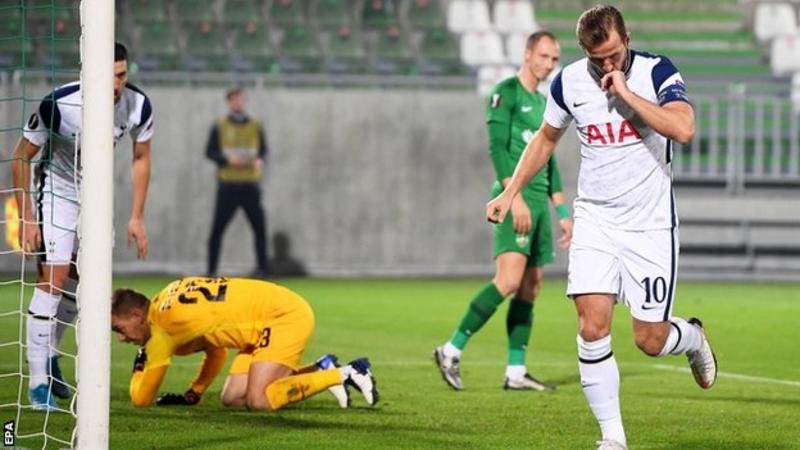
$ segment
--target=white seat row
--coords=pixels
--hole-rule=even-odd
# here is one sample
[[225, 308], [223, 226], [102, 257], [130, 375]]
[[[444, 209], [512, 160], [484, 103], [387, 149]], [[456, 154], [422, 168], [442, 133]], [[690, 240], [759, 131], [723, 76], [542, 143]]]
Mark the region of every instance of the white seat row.
[[458, 34], [471, 31], [486, 31], [494, 29], [502, 33], [523, 32], [533, 32], [538, 28], [535, 21], [533, 5], [527, 0], [498, 0], [494, 2], [493, 9], [494, 27], [490, 18], [488, 5], [485, 0], [452, 0], [448, 3], [447, 12], [447, 28], [452, 32]]
[[509, 34], [506, 38], [504, 43], [499, 33], [487, 30], [488, 31], [475, 31], [463, 33], [460, 39], [460, 52], [462, 61], [467, 65], [474, 66], [489, 64], [508, 64], [517, 66], [522, 63], [525, 48], [529, 32], [518, 32]]
[[790, 35], [781, 35], [774, 38], [770, 45], [770, 62], [772, 69], [774, 75], [779, 77], [789, 75], [795, 72], [800, 72], [800, 32]]
[[798, 25], [798, 14], [793, 5], [782, 2], [764, 2], [756, 5], [753, 21], [753, 31], [757, 40], [761, 43], [766, 43], [779, 36], [795, 34], [800, 28]]

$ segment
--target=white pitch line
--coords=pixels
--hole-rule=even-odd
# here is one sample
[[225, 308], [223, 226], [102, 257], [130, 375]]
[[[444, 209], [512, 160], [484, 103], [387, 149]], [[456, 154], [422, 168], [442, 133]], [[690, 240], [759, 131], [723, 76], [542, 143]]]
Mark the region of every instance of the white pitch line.
[[[774, 378], [753, 376], [726, 372], [718, 372], [718, 377], [735, 379], [747, 381], [767, 383], [784, 385], [796, 387], [800, 387], [800, 381], [787, 380]], [[657, 369], [683, 372], [690, 373], [690, 369], [683, 367], [678, 367], [669, 365], [655, 364], [656, 365], [649, 365]]]

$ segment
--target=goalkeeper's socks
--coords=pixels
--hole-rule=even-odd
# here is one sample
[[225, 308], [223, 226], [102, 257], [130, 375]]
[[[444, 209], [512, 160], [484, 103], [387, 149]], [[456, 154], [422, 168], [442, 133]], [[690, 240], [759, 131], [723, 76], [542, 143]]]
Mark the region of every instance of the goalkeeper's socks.
[[509, 366], [524, 366], [526, 361], [526, 352], [532, 331], [533, 317], [533, 302], [515, 298], [509, 303], [509, 305], [506, 322], [508, 341], [508, 358], [507, 362]]
[[56, 314], [61, 294], [53, 295], [37, 288], [34, 292], [29, 308], [27, 320], [27, 333], [26, 338], [27, 354], [30, 374], [29, 385], [31, 389], [43, 384], [48, 384], [47, 366], [55, 328], [53, 318]]
[[684, 354], [691, 351], [695, 351], [699, 350], [702, 344], [702, 332], [695, 326], [683, 319], [678, 317], [672, 317], [670, 320], [670, 332], [665, 342], [664, 347], [661, 351], [658, 356], [663, 356], [667, 354], [677, 355]]
[[482, 328], [483, 325], [489, 320], [496, 310], [499, 304], [504, 300], [504, 296], [500, 293], [493, 282], [489, 282], [478, 292], [471, 302], [468, 309], [451, 338], [449, 342], [459, 350], [463, 350], [471, 336]]
[[277, 380], [272, 383], [266, 388], [265, 393], [271, 410], [277, 410], [288, 404], [297, 402], [314, 395], [334, 385], [342, 384], [342, 369], [337, 369], [321, 370], [309, 373], [294, 375]]
[[598, 340], [589, 342], [584, 341], [579, 334], [577, 338], [578, 346], [580, 380], [583, 391], [589, 405], [601, 429], [603, 439], [612, 439], [626, 446], [626, 439], [622, 421], [619, 400], [619, 374], [618, 367], [611, 348], [611, 335]]

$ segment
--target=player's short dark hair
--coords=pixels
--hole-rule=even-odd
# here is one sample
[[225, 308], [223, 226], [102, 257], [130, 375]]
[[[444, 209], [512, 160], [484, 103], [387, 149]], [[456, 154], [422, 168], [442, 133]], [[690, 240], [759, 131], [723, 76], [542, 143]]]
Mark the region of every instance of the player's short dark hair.
[[235, 96], [241, 95], [243, 93], [243, 89], [239, 87], [235, 87], [230, 89], [226, 92], [226, 100], [230, 100]]
[[132, 289], [126, 288], [122, 288], [114, 291], [111, 301], [112, 302], [111, 313], [114, 316], [123, 317], [128, 315], [132, 309], [137, 309], [147, 311], [149, 308], [150, 302], [148, 298], [142, 294]]
[[114, 61], [116, 62], [121, 61], [127, 61], [128, 59], [128, 52], [126, 47], [122, 44], [118, 42], [115, 42], [115, 57]]
[[533, 33], [528, 36], [526, 43], [526, 50], [532, 50], [537, 45], [540, 40], [544, 38], [548, 38], [557, 43], [557, 37], [552, 33], [548, 31], [544, 30], [540, 30]]
[[580, 17], [577, 24], [576, 31], [577, 37], [580, 44], [584, 49], [590, 49], [607, 41], [612, 30], [616, 30], [623, 40], [627, 35], [627, 33], [622, 13], [616, 8], [609, 5], [598, 5], [585, 11]]

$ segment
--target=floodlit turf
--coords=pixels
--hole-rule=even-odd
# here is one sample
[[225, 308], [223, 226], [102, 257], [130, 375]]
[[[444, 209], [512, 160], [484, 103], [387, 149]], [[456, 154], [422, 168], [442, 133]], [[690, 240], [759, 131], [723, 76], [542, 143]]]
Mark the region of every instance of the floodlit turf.
[[[346, 448], [482, 448], [591, 449], [599, 433], [579, 387], [575, 348], [575, 319], [572, 304], [563, 298], [563, 280], [548, 280], [536, 308], [534, 334], [529, 354], [529, 366], [537, 377], [559, 385], [556, 393], [508, 392], [501, 390], [505, 357], [505, 306], [469, 344], [461, 366], [465, 391], [455, 393], [443, 383], [431, 360], [431, 350], [446, 340], [481, 280], [288, 280], [284, 283], [308, 298], [316, 313], [317, 328], [305, 358], [307, 362], [328, 351], [345, 360], [364, 355], [371, 357], [382, 399], [374, 410], [356, 396], [352, 410], [340, 410], [328, 392], [272, 414], [223, 409], [217, 398], [224, 376], [219, 377], [198, 407], [134, 409], [128, 402], [127, 385], [135, 347], [113, 343], [111, 410], [111, 444], [113, 448], [147, 449]], [[798, 448], [800, 444], [800, 353], [797, 349], [800, 285], [688, 283], [679, 284], [675, 313], [682, 316], [699, 315], [706, 323], [722, 369], [716, 386], [706, 392], [695, 386], [683, 357], [652, 359], [640, 354], [632, 342], [628, 311], [620, 306], [615, 317], [614, 349], [622, 375], [622, 408], [631, 449], [717, 449]], [[175, 358], [162, 391], [184, 391], [199, 362], [198, 357]], [[48, 432], [68, 439], [72, 423], [63, 413], [49, 416]], [[115, 284], [136, 287], [152, 295], [166, 281], [153, 279], [118, 279]], [[17, 370], [18, 349], [0, 346], [0, 374]], [[0, 404], [15, 402], [18, 386], [15, 378], [0, 378]], [[0, 312], [16, 308], [19, 290], [11, 285], [0, 290]], [[0, 343], [17, 337], [17, 317], [0, 317]], [[20, 434], [39, 431], [42, 415], [26, 412], [18, 424]], [[15, 410], [0, 407], [0, 422], [15, 418]], [[16, 442], [28, 448], [40, 448], [40, 438]], [[51, 441], [47, 448], [61, 447]]]

